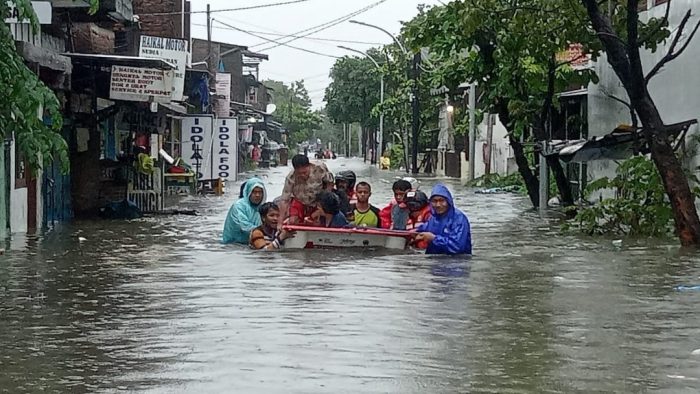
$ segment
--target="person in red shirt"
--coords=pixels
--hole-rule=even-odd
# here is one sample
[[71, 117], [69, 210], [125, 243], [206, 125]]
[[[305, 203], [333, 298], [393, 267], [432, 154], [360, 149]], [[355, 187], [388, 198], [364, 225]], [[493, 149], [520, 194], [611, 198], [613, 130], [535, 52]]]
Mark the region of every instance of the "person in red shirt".
[[[430, 202], [427, 195], [421, 191], [416, 191], [407, 193], [406, 200], [406, 204], [410, 212], [407, 226], [407, 230], [415, 231], [420, 225], [428, 222], [432, 216]], [[427, 249], [429, 242], [421, 240], [414, 242], [413, 246], [419, 249]]]

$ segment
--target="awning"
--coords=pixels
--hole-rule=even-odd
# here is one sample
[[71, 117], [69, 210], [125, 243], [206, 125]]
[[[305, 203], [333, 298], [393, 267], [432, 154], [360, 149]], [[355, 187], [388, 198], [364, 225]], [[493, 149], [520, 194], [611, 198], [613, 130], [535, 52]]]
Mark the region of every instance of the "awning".
[[174, 102], [164, 103], [160, 103], [159, 101], [158, 105], [177, 113], [182, 114], [187, 114], [187, 109], [184, 105], [178, 104]]
[[175, 66], [161, 59], [157, 59], [129, 56], [110, 55], [96, 54], [66, 53], [63, 55], [70, 57], [74, 64], [105, 66], [117, 65], [134, 67], [153, 68], [163, 70], [172, 70], [177, 68]]
[[[557, 141], [547, 142], [545, 146], [537, 145], [544, 156], [558, 156], [563, 162], [586, 162], [600, 160], [623, 160], [638, 154], [648, 154], [650, 150], [644, 137], [642, 129], [635, 130], [627, 127], [618, 127], [614, 132], [600, 137], [595, 137], [589, 140]], [[677, 140], [675, 149], [677, 149], [691, 126], [697, 124], [697, 120], [691, 120], [665, 126], [670, 130], [670, 136]]]
[[580, 89], [563, 92], [558, 94], [559, 97], [568, 97], [583, 96], [588, 94], [588, 90], [587, 88], [584, 88]]
[[27, 62], [36, 63], [43, 67], [66, 74], [71, 74], [72, 70], [72, 64], [69, 58], [39, 46], [37, 46], [27, 42], [18, 41], [15, 43], [17, 51]]

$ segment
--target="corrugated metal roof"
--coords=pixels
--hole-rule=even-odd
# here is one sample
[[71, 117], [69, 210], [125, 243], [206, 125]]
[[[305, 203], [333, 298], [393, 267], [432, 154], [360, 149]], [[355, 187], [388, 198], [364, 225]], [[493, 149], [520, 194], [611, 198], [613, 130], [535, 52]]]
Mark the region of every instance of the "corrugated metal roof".
[[157, 59], [129, 56], [96, 54], [72, 53], [64, 53], [63, 55], [70, 57], [74, 64], [84, 64], [109, 65], [117, 65], [150, 68], [154, 68], [164, 70], [172, 70], [177, 68], [175, 66], [161, 59]]

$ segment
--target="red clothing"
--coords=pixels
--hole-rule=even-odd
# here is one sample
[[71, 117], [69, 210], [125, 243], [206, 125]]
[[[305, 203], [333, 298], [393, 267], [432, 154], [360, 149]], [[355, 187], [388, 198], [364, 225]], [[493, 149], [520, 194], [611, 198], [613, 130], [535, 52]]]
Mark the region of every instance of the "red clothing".
[[[426, 205], [423, 209], [420, 210], [416, 219], [414, 219], [416, 213], [412, 213], [408, 221], [407, 226], [407, 230], [413, 230], [418, 228], [422, 224], [427, 222], [432, 216], [431, 209], [430, 205]], [[430, 244], [426, 241], [421, 241], [414, 244], [415, 247], [419, 249], [426, 249]]]
[[391, 212], [393, 207], [396, 203], [396, 199], [392, 199], [392, 200], [387, 206], [380, 210], [379, 216], [381, 223], [381, 227], [385, 229], [390, 229], [392, 224]]
[[289, 217], [290, 219], [295, 217], [298, 218], [297, 223], [299, 224], [303, 224], [305, 218], [311, 216], [317, 208], [315, 206], [305, 205], [299, 200], [293, 198], [290, 203], [289, 210]]

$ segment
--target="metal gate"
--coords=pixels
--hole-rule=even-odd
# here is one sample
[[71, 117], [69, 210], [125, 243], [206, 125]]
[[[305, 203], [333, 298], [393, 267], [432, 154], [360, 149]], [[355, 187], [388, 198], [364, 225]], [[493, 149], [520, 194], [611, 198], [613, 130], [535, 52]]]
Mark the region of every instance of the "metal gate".
[[70, 174], [61, 174], [61, 167], [59, 162], [55, 161], [44, 168], [42, 179], [43, 209], [43, 222], [46, 227], [52, 227], [57, 223], [68, 221], [72, 219], [71, 190]]

